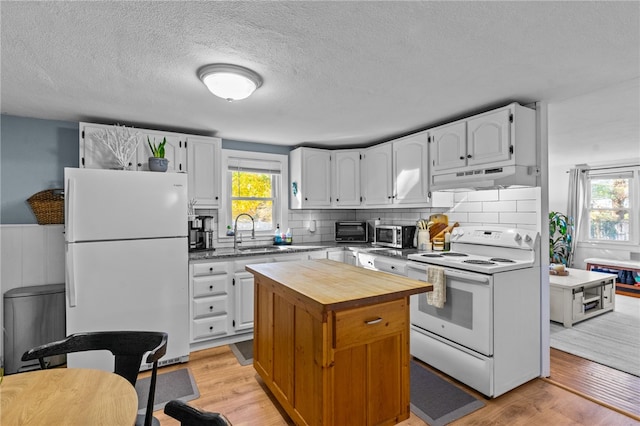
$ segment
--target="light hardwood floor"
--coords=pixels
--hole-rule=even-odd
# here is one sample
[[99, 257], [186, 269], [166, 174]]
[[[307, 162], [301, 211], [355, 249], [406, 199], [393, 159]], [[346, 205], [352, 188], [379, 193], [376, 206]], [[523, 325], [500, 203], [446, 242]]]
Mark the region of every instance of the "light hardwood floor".
[[[293, 424], [264, 387], [259, 377], [251, 365], [241, 366], [227, 345], [192, 353], [188, 363], [160, 368], [161, 373], [189, 366], [198, 386], [201, 397], [188, 403], [203, 410], [223, 412], [235, 426], [248, 425], [281, 426]], [[535, 379], [500, 397], [489, 400], [460, 384], [455, 383], [482, 399], [486, 406], [451, 424], [456, 425], [634, 425], [640, 425], [640, 416], [628, 416], [566, 389], [546, 379]], [[178, 422], [157, 410], [153, 415], [160, 421], [162, 426], [178, 426]], [[412, 414], [410, 418], [399, 424], [405, 426], [422, 426], [427, 424]], [[590, 375], [589, 360], [578, 369], [580, 374]], [[553, 372], [555, 361], [552, 353], [552, 376], [560, 374]], [[635, 392], [636, 398], [640, 399], [640, 392]], [[139, 377], [145, 377], [150, 374], [146, 372]]]

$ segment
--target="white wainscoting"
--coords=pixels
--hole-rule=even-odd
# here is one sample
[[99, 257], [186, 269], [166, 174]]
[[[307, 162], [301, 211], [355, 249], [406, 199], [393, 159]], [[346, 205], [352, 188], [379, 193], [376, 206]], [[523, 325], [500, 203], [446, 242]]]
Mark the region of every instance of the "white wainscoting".
[[[3, 296], [6, 291], [14, 288], [46, 284], [65, 283], [65, 266], [64, 225], [0, 225], [0, 289]], [[0, 323], [4, 332], [4, 298], [0, 306]], [[4, 334], [0, 341], [0, 353], [4, 356]]]

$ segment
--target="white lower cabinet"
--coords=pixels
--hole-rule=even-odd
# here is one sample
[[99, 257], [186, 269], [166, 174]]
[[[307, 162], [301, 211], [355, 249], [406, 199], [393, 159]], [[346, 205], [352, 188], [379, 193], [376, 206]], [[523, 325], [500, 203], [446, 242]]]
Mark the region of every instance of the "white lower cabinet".
[[233, 323], [234, 331], [253, 330], [254, 314], [254, 276], [248, 272], [236, 272], [234, 275], [233, 281], [235, 297], [235, 313]]
[[190, 287], [191, 338], [192, 342], [205, 339], [209, 339], [228, 335], [230, 330], [229, 279], [228, 262], [202, 262], [190, 264]]

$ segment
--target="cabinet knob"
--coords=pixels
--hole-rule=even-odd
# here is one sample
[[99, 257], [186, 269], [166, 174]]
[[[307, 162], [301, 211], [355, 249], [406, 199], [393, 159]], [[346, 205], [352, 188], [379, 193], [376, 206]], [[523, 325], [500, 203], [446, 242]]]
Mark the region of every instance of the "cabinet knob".
[[210, 306], [209, 309], [211, 312], [213, 310], [213, 306]]
[[213, 272], [213, 267], [210, 267], [209, 270], [211, 272]]
[[137, 165], [138, 167], [142, 167], [142, 163], [138, 163]]
[[468, 153], [467, 158], [472, 158], [472, 156], [473, 155], [469, 154]]
[[465, 157], [464, 156], [460, 156], [459, 158], [460, 160], [464, 160]]
[[305, 197], [305, 201], [308, 201], [308, 199], [309, 198]]
[[339, 200], [340, 199], [336, 198], [336, 202], [339, 202]]
[[389, 196], [388, 195], [388, 199], [391, 199], [393, 197]]
[[211, 290], [213, 290], [213, 285], [210, 285], [209, 288]]
[[213, 326], [210, 326], [209, 329], [211, 331], [213, 331]]
[[391, 269], [396, 269], [396, 267], [395, 266], [391, 266]]
[[214, 198], [217, 200], [220, 198], [217, 196]]

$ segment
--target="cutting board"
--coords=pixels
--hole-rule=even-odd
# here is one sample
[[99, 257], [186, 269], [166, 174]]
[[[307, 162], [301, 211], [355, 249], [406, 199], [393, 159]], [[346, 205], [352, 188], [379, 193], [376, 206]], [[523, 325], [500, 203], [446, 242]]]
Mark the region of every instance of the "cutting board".
[[429, 217], [429, 221], [435, 223], [433, 224], [442, 223], [445, 225], [448, 225], [448, 217], [444, 214], [434, 214]]

